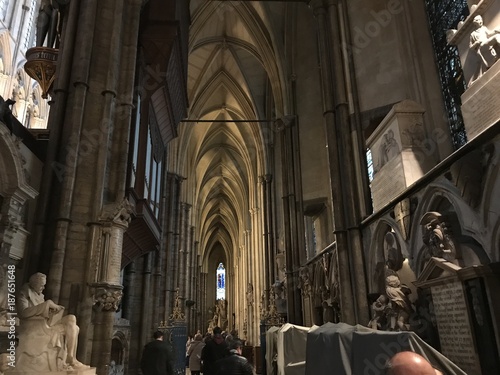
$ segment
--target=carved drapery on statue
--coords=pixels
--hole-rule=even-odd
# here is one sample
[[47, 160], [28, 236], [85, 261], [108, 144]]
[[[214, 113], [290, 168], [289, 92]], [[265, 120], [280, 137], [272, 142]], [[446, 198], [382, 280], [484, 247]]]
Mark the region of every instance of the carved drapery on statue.
[[16, 352], [16, 372], [54, 372], [68, 370], [88, 369], [90, 367], [83, 364], [76, 359], [76, 355], [79, 331], [74, 314], [65, 315], [65, 307], [56, 304], [51, 300], [46, 300], [42, 292], [45, 288], [46, 276], [40, 273], [36, 273], [30, 277], [29, 281], [21, 288], [17, 297], [16, 305], [20, 320], [20, 325], [18, 331], [19, 345]]
[[422, 217], [419, 224], [422, 225], [422, 229], [423, 241], [426, 246], [427, 252], [426, 257], [426, 261], [432, 257], [438, 257], [443, 258], [451, 262], [455, 261], [457, 256], [456, 247], [446, 224], [443, 220], [442, 215], [438, 212], [427, 212]]
[[379, 330], [398, 331], [405, 331], [410, 330], [410, 317], [413, 312], [413, 308], [408, 296], [411, 292], [407, 286], [401, 283], [398, 274], [387, 268], [385, 282], [385, 290], [372, 305], [372, 319], [368, 322], [368, 326], [373, 329]]

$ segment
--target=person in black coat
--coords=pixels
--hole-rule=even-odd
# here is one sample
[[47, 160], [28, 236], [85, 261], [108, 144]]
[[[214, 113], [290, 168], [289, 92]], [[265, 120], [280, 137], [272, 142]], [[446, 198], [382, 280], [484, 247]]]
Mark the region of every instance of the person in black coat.
[[242, 342], [236, 338], [235, 340], [231, 341], [229, 345], [229, 352], [230, 354], [226, 357], [217, 361], [214, 366], [216, 370], [215, 375], [253, 375], [253, 368], [252, 366], [245, 357], [241, 356], [242, 352]]
[[213, 332], [213, 338], [207, 341], [205, 346], [202, 350], [201, 356], [202, 364], [202, 373], [205, 375], [215, 375], [215, 362], [223, 358], [229, 354], [228, 350], [228, 346], [225, 340], [222, 336], [222, 331], [220, 327], [214, 327]]
[[142, 356], [141, 364], [142, 375], [174, 375], [174, 365], [173, 352], [170, 344], [163, 340], [164, 336], [162, 331], [156, 331], [153, 335], [154, 339], [153, 341], [145, 345]]

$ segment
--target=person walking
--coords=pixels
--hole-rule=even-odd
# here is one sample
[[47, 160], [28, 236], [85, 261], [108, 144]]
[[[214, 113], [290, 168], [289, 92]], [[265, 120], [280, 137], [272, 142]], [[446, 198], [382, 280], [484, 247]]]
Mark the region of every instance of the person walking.
[[242, 356], [242, 343], [239, 339], [235, 339], [230, 342], [229, 347], [229, 355], [222, 359], [218, 360], [215, 364], [216, 371], [215, 375], [253, 375], [253, 368], [246, 358]]
[[222, 335], [222, 331], [220, 327], [213, 327], [213, 335], [212, 339], [207, 341], [206, 344], [202, 350], [201, 358], [203, 362], [203, 369], [202, 371], [204, 375], [215, 375], [215, 362], [223, 358], [229, 354], [228, 350], [228, 346]]
[[206, 344], [202, 341], [202, 337], [201, 333], [198, 333], [194, 336], [194, 340], [192, 341], [188, 351], [189, 361], [189, 369], [192, 375], [200, 375], [201, 371], [201, 356], [202, 350], [205, 345]]
[[173, 352], [170, 344], [164, 341], [164, 335], [162, 331], [156, 331], [153, 335], [154, 340], [151, 342], [145, 345], [142, 356], [141, 364], [142, 375], [174, 375], [174, 367]]

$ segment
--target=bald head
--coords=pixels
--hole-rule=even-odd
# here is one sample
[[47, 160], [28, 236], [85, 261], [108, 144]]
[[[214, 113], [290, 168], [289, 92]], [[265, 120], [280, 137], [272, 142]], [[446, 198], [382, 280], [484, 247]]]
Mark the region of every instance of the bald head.
[[430, 363], [426, 359], [420, 355], [413, 352], [407, 351], [398, 353], [391, 358], [388, 364], [387, 369], [388, 367], [387, 374], [390, 375], [436, 375], [437, 373]]

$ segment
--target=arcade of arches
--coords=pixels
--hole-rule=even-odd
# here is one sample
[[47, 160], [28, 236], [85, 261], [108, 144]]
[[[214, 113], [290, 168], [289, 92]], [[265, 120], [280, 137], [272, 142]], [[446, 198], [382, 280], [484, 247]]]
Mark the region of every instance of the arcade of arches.
[[[47, 100], [43, 99], [39, 85], [24, 72], [26, 45], [34, 41], [34, 18], [19, 3], [0, 0], [0, 93], [4, 99], [18, 95], [10, 117], [0, 115], [0, 260], [4, 270], [15, 264], [17, 289], [36, 271], [47, 274], [46, 295], [76, 316], [80, 329], [78, 357], [105, 375], [111, 360], [126, 374], [137, 374], [141, 352], [155, 330], [178, 318], [187, 324], [187, 332], [208, 331], [218, 324], [244, 338], [248, 347], [260, 348], [260, 323], [276, 319], [307, 327], [329, 322], [369, 325], [378, 329], [409, 329], [453, 359], [454, 353], [442, 343], [454, 335], [440, 323], [449, 312], [438, 303], [444, 281], [460, 284], [461, 297], [453, 302], [468, 318], [466, 328], [477, 367], [499, 369], [485, 357], [500, 357], [499, 267], [500, 257], [499, 96], [500, 66], [469, 47], [473, 16], [481, 14], [488, 29], [500, 28], [500, 1], [436, 1], [332, 0], [225, 1], [221, 0], [72, 0], [63, 6], [56, 77]], [[395, 309], [393, 318], [376, 315], [378, 297], [391, 298], [389, 279], [403, 286], [409, 319]], [[40, 1], [34, 0], [26, 7], [38, 10]], [[428, 316], [434, 298], [435, 317]]]

